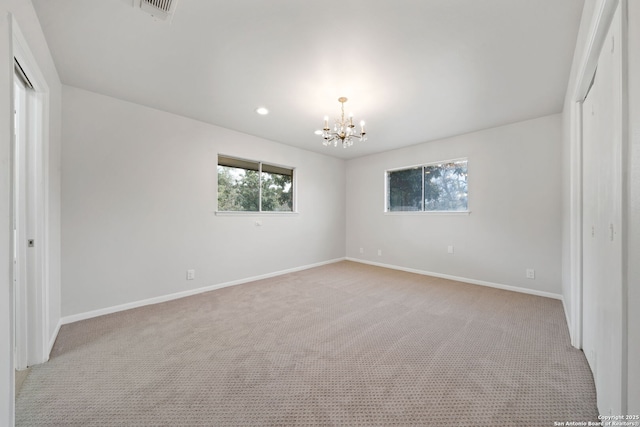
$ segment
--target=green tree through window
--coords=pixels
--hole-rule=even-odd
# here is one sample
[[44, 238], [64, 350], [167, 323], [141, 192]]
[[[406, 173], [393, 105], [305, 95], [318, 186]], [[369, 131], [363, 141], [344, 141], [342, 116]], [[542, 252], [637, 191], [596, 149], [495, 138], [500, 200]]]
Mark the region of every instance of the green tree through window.
[[458, 160], [431, 164], [398, 170], [387, 171], [387, 211], [468, 211], [467, 163], [466, 159]]
[[224, 156], [218, 156], [218, 211], [257, 212], [293, 212], [293, 169], [276, 166], [254, 161], [232, 158]]
[[418, 168], [408, 169], [390, 172], [388, 174], [389, 201], [388, 205], [390, 211], [418, 211], [422, 210], [421, 197], [422, 199], [422, 167]]

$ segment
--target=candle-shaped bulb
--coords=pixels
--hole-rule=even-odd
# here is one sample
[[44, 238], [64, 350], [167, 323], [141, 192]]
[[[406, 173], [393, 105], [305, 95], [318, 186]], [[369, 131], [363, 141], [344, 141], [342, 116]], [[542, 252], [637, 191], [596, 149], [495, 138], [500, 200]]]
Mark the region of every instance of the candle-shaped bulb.
[[324, 116], [324, 128], [327, 129], [328, 129], [328, 116]]
[[360, 122], [361, 128], [361, 133], [365, 133], [365, 122], [363, 121]]
[[351, 111], [349, 114], [350, 125], [353, 126], [353, 114]]

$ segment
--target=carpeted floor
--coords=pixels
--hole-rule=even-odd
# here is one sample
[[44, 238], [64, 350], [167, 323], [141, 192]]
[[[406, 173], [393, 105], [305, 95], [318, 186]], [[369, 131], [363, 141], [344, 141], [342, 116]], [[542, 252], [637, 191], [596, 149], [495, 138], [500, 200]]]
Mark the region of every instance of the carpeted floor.
[[598, 420], [593, 381], [583, 353], [571, 347], [561, 301], [347, 262], [342, 262], [63, 326], [48, 363], [33, 368], [16, 399], [17, 426], [201, 426], [302, 425], [553, 426], [555, 422]]

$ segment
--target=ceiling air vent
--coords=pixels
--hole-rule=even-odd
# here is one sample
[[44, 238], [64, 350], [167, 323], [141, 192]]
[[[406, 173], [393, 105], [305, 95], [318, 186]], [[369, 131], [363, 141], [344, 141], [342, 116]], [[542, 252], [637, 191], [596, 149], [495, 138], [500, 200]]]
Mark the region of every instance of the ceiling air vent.
[[138, 7], [143, 11], [149, 14], [158, 20], [167, 21], [171, 22], [178, 0], [133, 0], [133, 6]]

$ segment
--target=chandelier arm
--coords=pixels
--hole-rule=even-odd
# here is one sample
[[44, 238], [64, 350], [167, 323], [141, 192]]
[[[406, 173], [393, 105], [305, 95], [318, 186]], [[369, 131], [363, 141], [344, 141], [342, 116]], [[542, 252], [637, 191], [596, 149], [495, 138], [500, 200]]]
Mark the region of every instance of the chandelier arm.
[[323, 131], [321, 134], [323, 138], [323, 145], [328, 146], [333, 143], [334, 147], [337, 147], [339, 141], [344, 149], [353, 145], [354, 139], [362, 141], [366, 141], [366, 133], [364, 130], [364, 124], [361, 123], [362, 128], [360, 132], [355, 131], [356, 126], [353, 122], [353, 115], [349, 116], [348, 120], [345, 120], [344, 105], [347, 100], [347, 97], [341, 97], [337, 100], [341, 103], [341, 114], [340, 118], [336, 119], [333, 127], [334, 131], [329, 127], [328, 116], [325, 116]]

